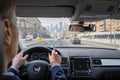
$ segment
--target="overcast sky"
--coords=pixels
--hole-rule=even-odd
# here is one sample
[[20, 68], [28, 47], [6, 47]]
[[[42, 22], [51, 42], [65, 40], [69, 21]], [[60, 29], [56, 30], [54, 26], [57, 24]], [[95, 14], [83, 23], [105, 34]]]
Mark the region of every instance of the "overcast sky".
[[51, 25], [51, 24], [55, 25], [59, 23], [60, 22], [65, 22], [69, 24], [70, 24], [69, 18], [38, 18], [41, 22], [42, 25], [46, 27]]

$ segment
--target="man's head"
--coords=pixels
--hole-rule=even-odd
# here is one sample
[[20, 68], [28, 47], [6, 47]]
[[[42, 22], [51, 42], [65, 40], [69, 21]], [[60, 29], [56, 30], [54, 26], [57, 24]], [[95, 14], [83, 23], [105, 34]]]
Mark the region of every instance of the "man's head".
[[7, 62], [14, 57], [16, 52], [17, 52], [18, 42], [18, 32], [16, 22], [15, 6], [15, 0], [0, 0], [0, 17], [2, 22], [3, 28], [4, 32], [3, 30], [4, 34], [4, 59], [5, 63], [4, 67], [6, 67]]

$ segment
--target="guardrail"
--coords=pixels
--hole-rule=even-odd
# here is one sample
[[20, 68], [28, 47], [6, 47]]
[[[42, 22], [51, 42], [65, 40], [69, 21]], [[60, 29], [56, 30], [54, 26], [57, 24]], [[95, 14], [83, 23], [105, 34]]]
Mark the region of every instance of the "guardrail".
[[116, 47], [120, 47], [120, 39], [97, 39], [85, 38], [80, 39], [83, 41], [96, 43], [99, 44], [107, 45]]

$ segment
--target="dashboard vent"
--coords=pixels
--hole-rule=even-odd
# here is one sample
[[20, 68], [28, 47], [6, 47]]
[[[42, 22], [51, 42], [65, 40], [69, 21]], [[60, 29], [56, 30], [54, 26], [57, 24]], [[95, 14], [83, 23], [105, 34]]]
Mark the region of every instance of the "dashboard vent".
[[94, 65], [101, 65], [102, 64], [100, 59], [93, 59], [92, 62]]
[[68, 67], [69, 66], [68, 63], [68, 59], [66, 58], [62, 58], [61, 66], [64, 67]]

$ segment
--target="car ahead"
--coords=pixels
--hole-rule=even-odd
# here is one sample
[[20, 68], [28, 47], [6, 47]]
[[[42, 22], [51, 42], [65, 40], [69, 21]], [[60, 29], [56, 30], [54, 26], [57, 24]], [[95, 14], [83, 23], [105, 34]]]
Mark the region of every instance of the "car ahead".
[[25, 39], [27, 41], [31, 41], [33, 38], [33, 36], [31, 35], [27, 35]]
[[65, 39], [69, 39], [71, 37], [65, 37]]
[[43, 38], [39, 37], [37, 39], [38, 42], [42, 42], [43, 40]]
[[72, 37], [70, 40], [70, 43], [75, 44], [81, 44], [81, 40], [80, 39], [76, 37]]

